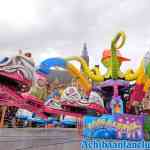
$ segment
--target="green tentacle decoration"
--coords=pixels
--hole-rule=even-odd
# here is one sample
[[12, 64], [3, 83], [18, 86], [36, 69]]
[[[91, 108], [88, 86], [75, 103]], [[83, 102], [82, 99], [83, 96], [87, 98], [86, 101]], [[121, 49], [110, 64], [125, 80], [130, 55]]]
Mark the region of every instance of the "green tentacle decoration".
[[[121, 48], [124, 44], [126, 39], [125, 34], [124, 32], [119, 32], [116, 36], [112, 41], [111, 46], [111, 70], [112, 68], [111, 75], [112, 79], [117, 79], [119, 76], [120, 69], [120, 65], [117, 57], [117, 50]], [[121, 43], [118, 45], [117, 45], [120, 39], [122, 39]]]

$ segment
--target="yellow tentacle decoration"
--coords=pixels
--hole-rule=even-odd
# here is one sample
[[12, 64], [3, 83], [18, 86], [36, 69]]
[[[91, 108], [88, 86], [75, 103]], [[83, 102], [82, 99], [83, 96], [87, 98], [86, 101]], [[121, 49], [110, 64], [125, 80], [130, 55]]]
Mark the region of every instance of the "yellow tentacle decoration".
[[140, 64], [140, 65], [134, 73], [133, 70], [129, 69], [126, 71], [124, 75], [125, 79], [126, 80], [131, 81], [136, 80], [139, 84], [139, 82], [143, 82], [143, 77], [145, 73], [144, 72], [144, 68], [143, 59]]
[[85, 60], [81, 57], [77, 57], [73, 56], [75, 57], [71, 57], [64, 59], [67, 61], [74, 61], [74, 60], [79, 62], [82, 66], [83, 70], [83, 73], [89, 78], [94, 81], [95, 81], [99, 82], [104, 80], [104, 76], [102, 75], [101, 74], [99, 68], [95, 67], [93, 72], [92, 69], [91, 71], [87, 64]]
[[79, 81], [79, 83], [82, 87], [86, 93], [90, 92], [92, 88], [92, 86], [88, 79], [85, 78], [82, 74], [73, 64], [69, 63], [67, 64], [67, 68], [70, 74], [74, 77]]

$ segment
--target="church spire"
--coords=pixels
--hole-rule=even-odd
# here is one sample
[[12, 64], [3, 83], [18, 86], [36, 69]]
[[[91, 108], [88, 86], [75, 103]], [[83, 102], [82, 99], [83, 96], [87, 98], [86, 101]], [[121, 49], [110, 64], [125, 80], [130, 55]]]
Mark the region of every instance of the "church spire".
[[86, 62], [89, 66], [89, 58], [88, 54], [87, 45], [85, 42], [83, 45], [83, 48], [81, 56]]

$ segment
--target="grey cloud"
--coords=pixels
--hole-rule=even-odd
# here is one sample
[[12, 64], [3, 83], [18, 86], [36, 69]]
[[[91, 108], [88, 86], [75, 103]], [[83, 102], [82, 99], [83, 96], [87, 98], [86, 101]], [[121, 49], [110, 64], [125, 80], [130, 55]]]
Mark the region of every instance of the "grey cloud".
[[[122, 30], [127, 33], [127, 41], [125, 46], [121, 52], [128, 57], [132, 58], [131, 66], [136, 63], [140, 62], [139, 57], [143, 54], [142, 50], [146, 51], [150, 46], [150, 23], [149, 19], [150, 7], [150, 0], [144, 0], [140, 1], [136, 0], [117, 0], [113, 1], [109, 0], [43, 0], [34, 1], [36, 13], [36, 19], [29, 28], [20, 30], [12, 28], [10, 24], [1, 22], [0, 31], [0, 49], [3, 54], [12, 54], [16, 50], [20, 48], [31, 51], [36, 59], [43, 53], [48, 53], [47, 49], [52, 49], [59, 53], [63, 56], [75, 55], [79, 55], [81, 51], [83, 42], [87, 42], [92, 65], [94, 64], [100, 63], [100, 57], [102, 52], [104, 48], [109, 48], [112, 37], [119, 31]], [[137, 52], [135, 55], [135, 51]]]

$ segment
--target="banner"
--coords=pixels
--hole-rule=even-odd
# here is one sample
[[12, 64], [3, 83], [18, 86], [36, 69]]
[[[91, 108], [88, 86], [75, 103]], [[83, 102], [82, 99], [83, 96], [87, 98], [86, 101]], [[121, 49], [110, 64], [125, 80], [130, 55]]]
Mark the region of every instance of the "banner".
[[83, 123], [84, 127], [83, 132], [83, 136], [93, 138], [112, 139], [133, 140], [140, 140], [144, 139], [143, 126], [144, 118], [143, 116], [139, 116], [133, 115], [124, 114], [108, 115], [107, 114], [99, 117], [88, 116], [84, 117]]

